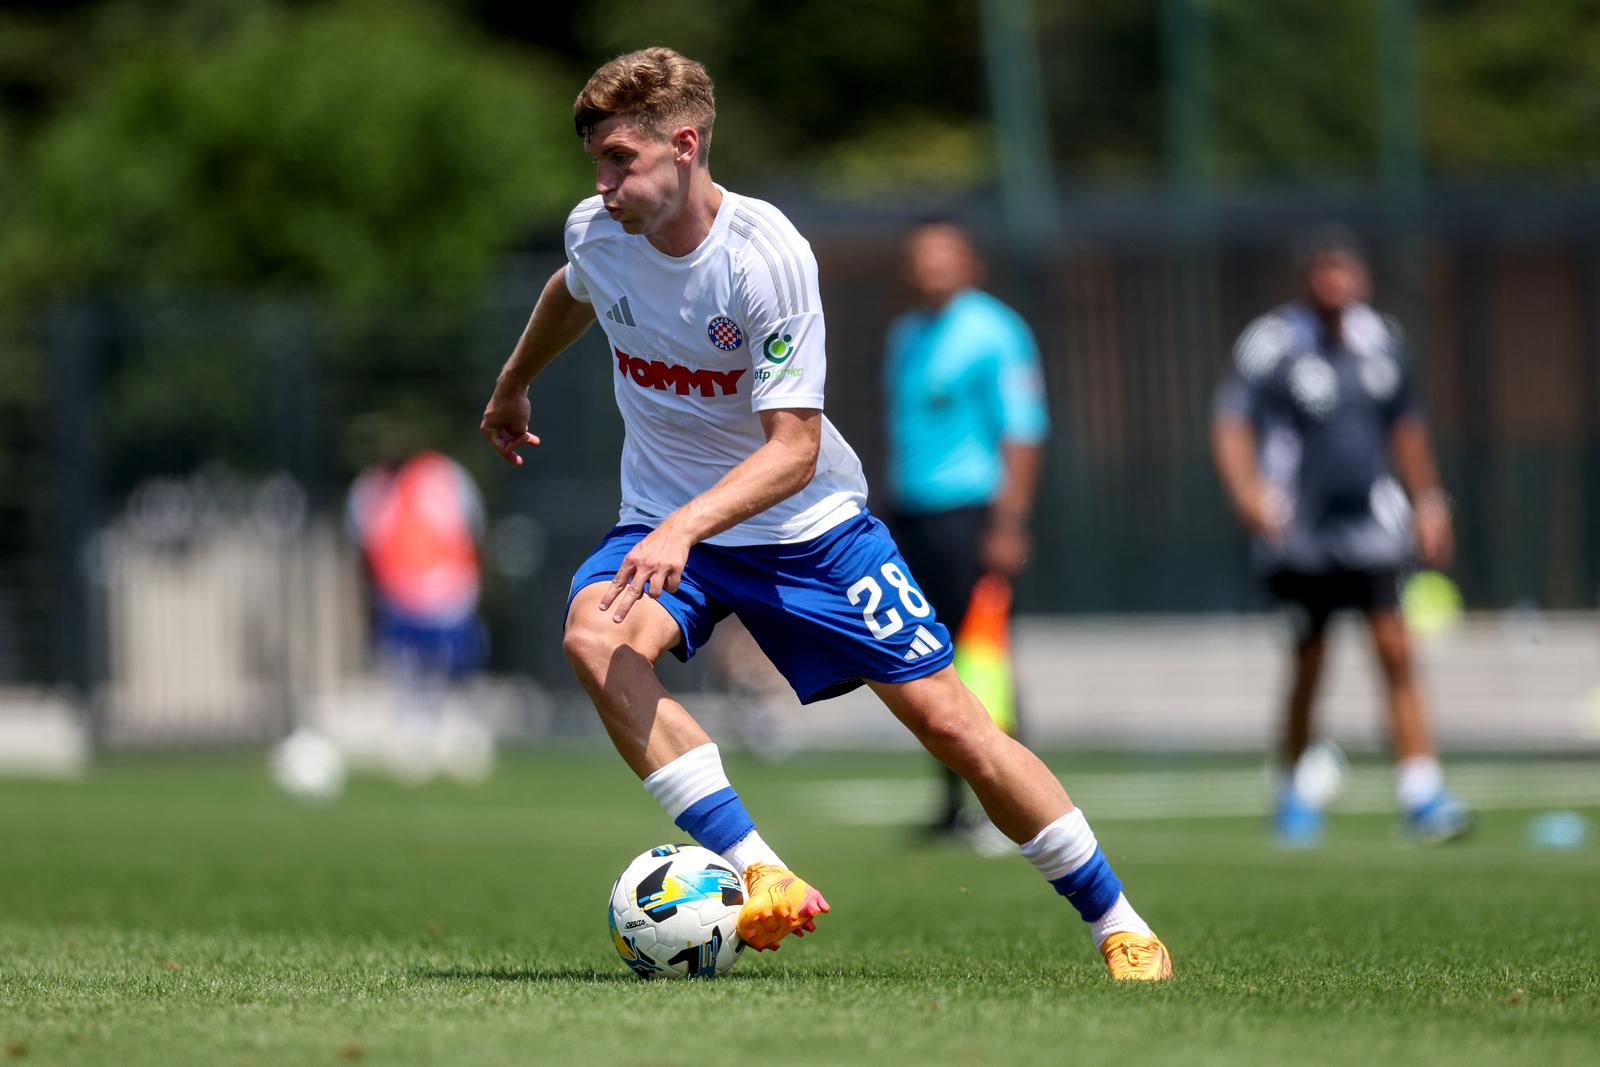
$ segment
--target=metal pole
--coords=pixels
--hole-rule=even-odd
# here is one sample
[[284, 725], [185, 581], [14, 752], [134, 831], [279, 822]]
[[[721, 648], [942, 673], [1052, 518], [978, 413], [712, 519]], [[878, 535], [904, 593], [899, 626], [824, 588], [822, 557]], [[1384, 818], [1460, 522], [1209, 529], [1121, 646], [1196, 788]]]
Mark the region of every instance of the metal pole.
[[80, 418], [56, 417], [53, 436], [54, 465], [53, 568], [56, 587], [53, 606], [55, 678], [74, 691], [96, 744], [102, 742], [105, 723], [97, 695], [101, 678], [99, 668], [105, 654], [96, 601], [101, 591], [89, 580], [98, 514], [100, 436], [96, 430], [100, 419], [97, 365], [105, 334], [104, 312], [98, 305], [85, 300], [52, 308], [47, 321], [47, 347], [52, 375], [53, 412], [81, 412]]
[[1389, 248], [1388, 266], [1392, 280], [1394, 305], [1412, 339], [1410, 356], [1413, 374], [1420, 380], [1425, 365], [1428, 324], [1423, 292], [1422, 259], [1426, 200], [1421, 141], [1417, 54], [1417, 23], [1415, 0], [1374, 0], [1378, 87], [1378, 174], [1382, 196], [1384, 222]]
[[[1215, 378], [1218, 341], [1212, 300], [1215, 263], [1209, 151], [1211, 138], [1209, 13], [1205, 0], [1164, 0], [1162, 10], [1165, 122], [1165, 175], [1170, 237], [1171, 284], [1175, 292], [1176, 336], [1166, 373], [1171, 375], [1180, 395], [1193, 401], [1183, 406], [1175, 453], [1164, 457], [1171, 482], [1165, 499], [1176, 501], [1185, 515], [1216, 514], [1209, 545], [1182, 539], [1167, 544], [1164, 558], [1188, 561], [1163, 578], [1163, 595], [1187, 604], [1217, 604], [1249, 586], [1245, 578], [1247, 563], [1216, 494], [1204, 443], [1209, 429], [1209, 395]], [[1235, 559], [1238, 575], [1219, 581], [1212, 560]]]
[[980, 10], [992, 120], [996, 136], [1000, 168], [1001, 207], [1007, 241], [1013, 248], [1033, 255], [1043, 251], [1057, 235], [1059, 225], [1046, 105], [1039, 62], [1036, 26], [1031, 0], [982, 0]]
[[1166, 178], [1170, 200], [1181, 225], [1188, 231], [1198, 227], [1204, 216], [1209, 192], [1208, 151], [1210, 136], [1208, 19], [1203, 0], [1163, 0], [1163, 46], [1166, 70], [1165, 85]]

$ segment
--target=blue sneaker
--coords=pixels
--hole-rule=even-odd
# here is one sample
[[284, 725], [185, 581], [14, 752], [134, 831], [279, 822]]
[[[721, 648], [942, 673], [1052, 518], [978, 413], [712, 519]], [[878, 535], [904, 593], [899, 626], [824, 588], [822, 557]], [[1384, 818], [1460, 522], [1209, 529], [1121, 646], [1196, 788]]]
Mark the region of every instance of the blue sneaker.
[[1320, 808], [1307, 802], [1294, 789], [1283, 789], [1278, 796], [1273, 816], [1273, 831], [1276, 843], [1285, 848], [1312, 848], [1320, 843], [1324, 828], [1324, 814]]
[[1433, 844], [1456, 840], [1466, 835], [1473, 828], [1474, 814], [1457, 798], [1447, 790], [1441, 789], [1431, 799], [1419, 806], [1402, 813], [1402, 829], [1406, 836], [1419, 843]]

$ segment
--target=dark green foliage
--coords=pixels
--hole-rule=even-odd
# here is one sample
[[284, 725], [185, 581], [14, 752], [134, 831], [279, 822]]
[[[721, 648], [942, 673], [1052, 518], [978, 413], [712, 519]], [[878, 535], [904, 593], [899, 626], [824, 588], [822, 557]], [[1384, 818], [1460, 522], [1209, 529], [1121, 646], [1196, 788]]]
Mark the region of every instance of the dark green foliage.
[[553, 228], [583, 190], [584, 163], [570, 130], [571, 77], [547, 60], [505, 52], [434, 10], [408, 4], [351, 2], [299, 8], [237, 4], [225, 19], [148, 16], [147, 30], [104, 50], [103, 61], [30, 141], [3, 243], [0, 290], [13, 296], [58, 286], [251, 285], [364, 302], [422, 289], [473, 290], [506, 250], [539, 227]]

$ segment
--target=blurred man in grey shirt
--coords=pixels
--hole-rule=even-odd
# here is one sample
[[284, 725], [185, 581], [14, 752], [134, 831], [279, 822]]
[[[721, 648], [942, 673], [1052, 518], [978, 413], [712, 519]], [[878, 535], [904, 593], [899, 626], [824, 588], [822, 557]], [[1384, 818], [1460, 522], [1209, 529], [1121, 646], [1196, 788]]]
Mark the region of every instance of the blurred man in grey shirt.
[[1396, 792], [1404, 829], [1418, 840], [1449, 840], [1469, 830], [1472, 815], [1444, 786], [1399, 604], [1401, 579], [1416, 558], [1430, 566], [1447, 566], [1453, 547], [1449, 511], [1407, 371], [1405, 341], [1397, 323], [1367, 305], [1369, 275], [1356, 241], [1340, 226], [1322, 226], [1303, 237], [1296, 254], [1304, 295], [1250, 322], [1235, 344], [1232, 368], [1216, 393], [1212, 438], [1214, 459], [1231, 504], [1254, 540], [1253, 555], [1271, 590], [1290, 615], [1295, 643], [1293, 680], [1286, 701], [1273, 827], [1282, 842], [1293, 845], [1315, 845], [1324, 829], [1320, 803], [1297, 785], [1293, 770], [1310, 742], [1312, 702], [1324, 657], [1326, 626], [1333, 612], [1352, 608], [1366, 615], [1386, 688], [1390, 736], [1396, 763]]

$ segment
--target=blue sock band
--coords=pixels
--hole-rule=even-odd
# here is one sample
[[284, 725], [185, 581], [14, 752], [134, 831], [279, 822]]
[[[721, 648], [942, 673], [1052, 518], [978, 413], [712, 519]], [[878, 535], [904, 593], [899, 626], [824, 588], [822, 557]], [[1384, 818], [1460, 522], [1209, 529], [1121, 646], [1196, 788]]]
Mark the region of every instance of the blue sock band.
[[712, 793], [691, 805], [675, 820], [675, 824], [690, 835], [703, 847], [720, 854], [736, 844], [756, 828], [734, 788], [728, 787]]
[[1050, 884], [1074, 906], [1086, 922], [1092, 922], [1102, 917], [1116, 902], [1122, 893], [1122, 884], [1116, 876], [1102, 850], [1097, 846], [1091, 858], [1080, 867], [1059, 878], [1052, 880]]

